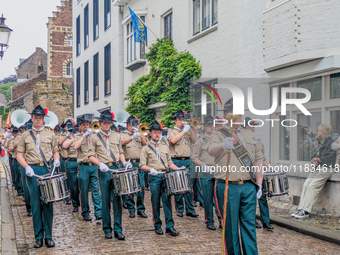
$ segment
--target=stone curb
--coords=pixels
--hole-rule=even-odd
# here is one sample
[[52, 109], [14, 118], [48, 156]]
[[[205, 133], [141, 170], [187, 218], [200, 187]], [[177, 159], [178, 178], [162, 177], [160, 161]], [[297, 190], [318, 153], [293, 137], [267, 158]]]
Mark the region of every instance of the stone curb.
[[[322, 229], [316, 227], [310, 226], [306, 226], [305, 224], [291, 220], [281, 217], [275, 215], [271, 215], [270, 218], [270, 222], [279, 226], [307, 235], [329, 242], [339, 245], [340, 245], [340, 233], [338, 234]], [[260, 219], [260, 215], [258, 212], [256, 215], [256, 219]]]

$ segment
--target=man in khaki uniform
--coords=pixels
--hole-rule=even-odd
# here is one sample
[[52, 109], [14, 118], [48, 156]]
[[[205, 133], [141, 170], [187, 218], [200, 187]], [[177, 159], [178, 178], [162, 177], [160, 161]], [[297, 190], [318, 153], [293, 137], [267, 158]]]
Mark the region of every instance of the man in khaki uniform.
[[21, 184], [21, 178], [20, 167], [18, 162], [16, 158], [17, 158], [17, 150], [20, 139], [22, 132], [16, 127], [14, 127], [13, 130], [12, 135], [13, 133], [14, 138], [9, 141], [8, 152], [10, 152], [12, 157], [13, 163], [13, 169], [14, 181], [13, 183], [17, 191], [19, 196], [22, 196], [23, 194], [23, 188]]
[[72, 203], [73, 207], [73, 212], [78, 212], [80, 204], [79, 194], [78, 183], [78, 169], [77, 156], [77, 152], [74, 148], [75, 142], [77, 138], [78, 130], [79, 128], [75, 125], [72, 130], [68, 130], [72, 132], [67, 134], [70, 134], [66, 137], [68, 138], [63, 142], [62, 148], [68, 151], [67, 152], [68, 157], [65, 165], [68, 184], [70, 190]]
[[7, 135], [6, 140], [4, 146], [5, 149], [7, 150], [9, 159], [9, 163], [11, 172], [12, 179], [12, 183], [15, 187], [15, 178], [13, 168], [13, 162], [12, 153], [7, 149], [9, 149], [9, 145], [10, 143], [14, 138], [14, 136], [12, 132], [13, 130], [13, 126], [11, 126], [10, 131], [11, 132]]
[[171, 198], [163, 190], [165, 183], [163, 173], [169, 170], [178, 170], [178, 167], [172, 162], [168, 146], [160, 138], [162, 134], [162, 127], [157, 121], [153, 121], [150, 127], [150, 134], [152, 138], [147, 146], [143, 147], [140, 158], [140, 168], [145, 171], [150, 173], [149, 177], [152, 207], [155, 231], [159, 235], [164, 235], [161, 227], [162, 223], [160, 216], [160, 197], [162, 196], [163, 207], [166, 223], [166, 232], [173, 236], [176, 236], [180, 234], [174, 229], [174, 223], [172, 215]]
[[110, 211], [111, 200], [113, 201], [114, 219], [114, 223], [113, 227], [114, 233], [114, 237], [120, 240], [126, 239], [122, 232], [122, 205], [120, 196], [115, 196], [111, 187], [111, 174], [110, 169], [118, 169], [119, 163], [119, 159], [123, 164], [124, 168], [133, 168], [130, 163], [125, 161], [124, 152], [122, 148], [120, 137], [118, 132], [112, 131], [110, 129], [114, 121], [114, 114], [105, 109], [98, 119], [101, 127], [98, 134], [92, 136], [88, 155], [90, 161], [99, 167], [100, 172], [98, 172], [99, 181], [102, 198], [102, 216], [103, 230], [107, 239], [112, 239], [112, 229]]
[[[191, 151], [190, 147], [192, 141], [194, 144], [197, 140], [197, 137], [194, 131], [190, 129], [190, 125], [184, 125], [185, 122], [184, 117], [184, 113], [182, 110], [178, 110], [173, 117], [175, 123], [175, 127], [169, 130], [167, 138], [169, 142], [170, 152], [172, 160], [175, 165], [179, 167], [183, 166], [190, 169], [190, 155]], [[191, 193], [185, 193], [184, 195], [180, 194], [175, 196], [176, 207], [177, 211], [177, 216], [183, 217], [184, 208], [183, 201], [183, 196], [185, 197], [186, 216], [196, 217], [200, 216], [194, 210], [192, 195]]]
[[21, 166], [25, 169], [30, 195], [30, 200], [32, 209], [34, 232], [36, 241], [33, 248], [40, 248], [43, 244], [43, 239], [45, 236], [45, 246], [54, 248], [55, 244], [52, 238], [53, 207], [53, 203], [41, 203], [40, 198], [40, 194], [37, 179], [34, 175], [42, 176], [48, 174], [50, 170], [48, 170], [47, 166], [53, 157], [54, 161], [53, 164], [57, 169], [60, 165], [58, 150], [53, 131], [46, 130], [43, 125], [45, 113], [44, 109], [39, 104], [32, 112], [32, 117], [33, 127], [31, 131], [26, 131], [22, 136], [19, 143], [17, 159]]
[[[140, 135], [138, 128], [132, 126], [131, 120], [138, 120], [132, 115], [127, 118], [126, 125], [127, 129], [121, 133], [122, 146], [126, 160], [131, 162], [132, 166], [138, 168], [139, 174], [139, 178], [142, 191], [137, 194], [137, 214], [143, 218], [148, 218], [145, 212], [144, 199], [144, 171], [139, 168], [140, 156], [141, 148], [149, 143], [144, 137]], [[133, 194], [127, 197], [127, 203], [129, 210], [129, 217], [134, 219], [135, 215], [135, 203], [134, 199], [135, 195]]]
[[92, 115], [91, 118], [86, 118], [87, 113], [80, 118], [79, 123], [82, 135], [76, 136], [76, 142], [74, 148], [77, 152], [77, 163], [79, 164], [78, 179], [79, 186], [82, 211], [82, 215], [85, 221], [90, 221], [92, 220], [89, 214], [90, 212], [88, 197], [89, 186], [91, 187], [92, 197], [92, 202], [93, 202], [96, 220], [101, 220], [102, 218], [101, 207], [102, 209], [102, 201], [101, 196], [99, 191], [98, 174], [98, 167], [91, 162], [88, 157], [89, 150], [91, 141], [91, 133], [92, 135], [91, 125]]
[[[224, 220], [225, 240], [226, 247], [228, 254], [258, 254], [257, 248], [255, 223], [256, 209], [256, 199], [262, 197], [262, 182], [263, 176], [262, 171], [263, 157], [260, 148], [256, 147], [257, 140], [253, 133], [245, 129], [239, 128], [243, 118], [240, 115], [234, 124], [234, 130], [231, 138], [229, 132], [229, 123], [223, 125], [222, 129], [215, 131], [209, 139], [208, 148], [208, 153], [215, 158], [214, 165], [216, 184], [215, 194], [217, 198], [219, 213], [223, 218], [224, 195], [226, 174], [229, 170], [229, 181], [227, 203], [227, 216]], [[233, 100], [232, 98], [224, 104], [224, 119], [227, 119], [227, 114], [233, 112]], [[228, 170], [228, 150], [231, 150], [230, 167]], [[241, 249], [239, 239], [239, 231], [242, 239], [242, 251]]]

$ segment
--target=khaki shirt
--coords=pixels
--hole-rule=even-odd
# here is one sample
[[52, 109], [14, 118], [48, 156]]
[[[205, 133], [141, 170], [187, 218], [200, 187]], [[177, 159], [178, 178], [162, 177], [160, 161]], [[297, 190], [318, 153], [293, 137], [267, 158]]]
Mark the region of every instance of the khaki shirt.
[[181, 138], [176, 144], [172, 144], [171, 142], [171, 138], [180, 133], [181, 131], [174, 128], [168, 131], [168, 135], [167, 137], [169, 144], [170, 153], [172, 158], [177, 157], [190, 157], [190, 147], [191, 145], [190, 132], [186, 132], [184, 135], [185, 143], [183, 143], [183, 139]]
[[[257, 145], [257, 140], [253, 132], [245, 129], [240, 129], [239, 133], [245, 142], [245, 146], [251, 157], [254, 162], [258, 160], [263, 158], [263, 154], [262, 154], [260, 149]], [[238, 159], [232, 151], [230, 162], [229, 180], [231, 181], [246, 180], [250, 180], [251, 178], [250, 174], [243, 168], [242, 170], [241, 166], [242, 166]], [[215, 168], [215, 172], [214, 177], [217, 179], [221, 179], [225, 180], [227, 171], [228, 150], [224, 150], [220, 155], [216, 156], [214, 162]], [[215, 144], [219, 144], [224, 143], [225, 137], [220, 131], [215, 131], [209, 139], [208, 147]], [[227, 127], [224, 124], [223, 127]], [[235, 132], [233, 133], [237, 136]], [[233, 173], [233, 168], [235, 170]]]
[[[66, 158], [68, 157], [67, 152], [67, 150], [63, 149], [62, 146], [63, 145], [59, 146], [58, 145], [59, 152], [61, 157]], [[58, 142], [65, 137], [65, 134], [61, 134], [57, 136], [57, 140]]]
[[[29, 164], [37, 164], [43, 162], [43, 159], [40, 153], [38, 155], [36, 152], [36, 145], [32, 137], [31, 136], [29, 131], [27, 131], [23, 133], [19, 143], [18, 150], [18, 152], [24, 153], [24, 157], [26, 162]], [[58, 148], [56, 143], [55, 142], [55, 136], [54, 132], [49, 130], [43, 129], [40, 133], [40, 147], [47, 161], [51, 161], [50, 160], [55, 152], [58, 152]], [[32, 130], [35, 137], [36, 137], [36, 131]]]
[[255, 145], [259, 147], [261, 152], [263, 155], [263, 161], [266, 161], [265, 152], [265, 150], [263, 142], [259, 139], [257, 139], [257, 144]]
[[[124, 149], [124, 154], [126, 159], [140, 159], [140, 154], [142, 146], [142, 142], [141, 137], [137, 137], [139, 138], [134, 139], [135, 143], [135, 145], [133, 145], [133, 141], [130, 141], [128, 144], [122, 145], [123, 151]], [[134, 134], [127, 131], [125, 131], [121, 133], [121, 139], [122, 141], [128, 138], [132, 138], [130, 137]]]
[[72, 142], [70, 146], [67, 150], [67, 154], [68, 158], [77, 158], [77, 152], [78, 151], [74, 150], [74, 146], [77, 138], [78, 136], [77, 134], [75, 137], [71, 136], [71, 137], [66, 139], [65, 142], [67, 142], [74, 139], [76, 140]]
[[[13, 147], [14, 143], [15, 143], [19, 140], [20, 140], [21, 135], [17, 135], [15, 138], [10, 141], [8, 148], [11, 149]], [[17, 148], [13, 150], [11, 156], [12, 154], [12, 158], [16, 159], [17, 155], [17, 151], [18, 147]]]
[[[101, 162], [104, 163], [108, 163], [113, 162], [113, 161], [112, 157], [107, 155], [107, 152], [106, 145], [104, 146], [102, 142], [98, 137], [97, 134], [91, 136], [91, 145], [89, 151], [89, 156], [93, 156]], [[111, 152], [114, 156], [117, 163], [118, 163], [120, 154], [124, 154], [122, 147], [120, 138], [120, 134], [118, 132], [112, 131], [109, 137], [110, 150]], [[99, 132], [99, 134], [103, 139], [105, 144], [106, 142], [106, 136]]]
[[9, 152], [8, 150], [10, 147], [10, 145], [12, 141], [13, 139], [15, 139], [10, 137], [7, 143], [7, 146], [5, 146], [5, 149], [7, 149], [8, 153], [12, 155], [12, 152]]
[[[168, 146], [162, 141], [161, 141], [158, 146], [161, 159], [162, 159], [165, 164], [165, 166], [158, 160], [156, 155], [154, 151], [151, 150], [148, 146], [144, 146], [141, 152], [140, 161], [140, 167], [143, 165], [153, 168], [157, 170], [165, 170], [166, 167], [168, 169], [171, 164], [173, 164], [173, 161], [171, 160], [170, 153]], [[155, 143], [154, 145], [151, 141], [149, 144], [154, 150], [156, 150]]]
[[[214, 157], [213, 157], [209, 155], [207, 150], [208, 146], [209, 137], [205, 135], [202, 135], [204, 136], [197, 140], [194, 146], [191, 158], [192, 160], [197, 159], [210, 166], [214, 165]], [[206, 142], [204, 140], [205, 138]]]
[[[77, 153], [77, 162], [80, 163], [91, 163], [91, 162], [88, 157], [89, 157], [89, 150], [91, 146], [91, 136], [87, 136], [82, 142], [81, 146], [78, 148]], [[76, 143], [82, 136], [80, 135], [76, 137]]]

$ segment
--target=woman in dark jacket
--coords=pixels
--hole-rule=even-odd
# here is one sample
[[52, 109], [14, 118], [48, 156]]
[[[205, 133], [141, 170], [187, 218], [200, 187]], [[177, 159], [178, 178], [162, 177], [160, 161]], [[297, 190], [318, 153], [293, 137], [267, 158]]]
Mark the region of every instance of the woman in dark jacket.
[[311, 158], [312, 170], [315, 169], [308, 176], [308, 177], [304, 184], [298, 208], [298, 211], [292, 214], [293, 217], [302, 219], [308, 217], [311, 211], [313, 206], [325, 184], [332, 174], [331, 168], [335, 168], [336, 158], [336, 153], [331, 147], [334, 140], [330, 137], [332, 130], [331, 125], [327, 124], [322, 124], [318, 126], [318, 144], [314, 150], [313, 157]]

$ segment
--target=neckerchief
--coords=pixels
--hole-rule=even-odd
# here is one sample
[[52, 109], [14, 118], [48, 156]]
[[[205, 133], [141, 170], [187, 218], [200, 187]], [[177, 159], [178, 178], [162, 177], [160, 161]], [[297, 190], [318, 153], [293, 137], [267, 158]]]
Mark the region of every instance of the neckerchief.
[[161, 139], [159, 139], [159, 141], [157, 143], [155, 142], [151, 139], [151, 141], [150, 139], [151, 143], [155, 144], [156, 152], [156, 156], [158, 161], [161, 162], [160, 157], [159, 147], [158, 147], [161, 141]]
[[40, 132], [44, 129], [44, 125], [43, 127], [39, 129], [39, 130], [34, 127], [31, 128], [36, 131], [36, 153], [39, 154], [40, 154], [40, 146], [39, 148], [40, 140]]
[[[183, 135], [182, 138], [182, 142], [183, 144], [187, 144], [187, 143], [184, 136], [186, 135]], [[183, 129], [179, 129], [176, 125], [174, 128], [180, 131], [183, 131]]]
[[106, 136], [106, 144], [107, 154], [109, 158], [110, 156], [110, 150], [109, 137], [111, 133], [111, 129], [109, 132], [110, 133], [106, 133], [100, 129], [100, 132], [104, 135]]

